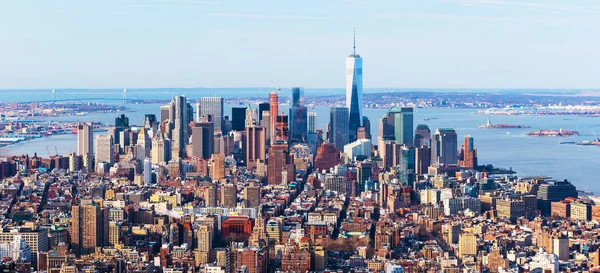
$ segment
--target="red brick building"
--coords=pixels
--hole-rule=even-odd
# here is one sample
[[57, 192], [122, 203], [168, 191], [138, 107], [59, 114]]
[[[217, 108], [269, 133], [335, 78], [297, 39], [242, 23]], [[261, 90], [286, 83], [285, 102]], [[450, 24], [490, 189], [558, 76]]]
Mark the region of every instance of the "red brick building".
[[551, 215], [552, 217], [565, 218], [569, 218], [570, 216], [570, 202], [565, 200], [561, 201], [555, 202], [551, 202]]
[[222, 237], [226, 238], [234, 236], [239, 236], [248, 237], [251, 235], [254, 224], [254, 219], [250, 219], [245, 216], [230, 216], [222, 222]]
[[314, 168], [321, 170], [327, 170], [341, 163], [339, 155], [339, 149], [335, 148], [334, 143], [324, 143], [317, 149], [317, 154], [315, 160], [315, 164]]

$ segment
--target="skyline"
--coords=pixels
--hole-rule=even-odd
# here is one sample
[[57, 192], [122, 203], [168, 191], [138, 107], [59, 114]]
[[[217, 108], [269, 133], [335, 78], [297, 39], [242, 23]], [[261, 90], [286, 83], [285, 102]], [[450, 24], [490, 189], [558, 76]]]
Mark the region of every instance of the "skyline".
[[595, 77], [600, 71], [600, 54], [595, 50], [600, 44], [600, 38], [591, 35], [599, 24], [600, 5], [587, 1], [573, 1], [566, 5], [558, 1], [459, 0], [438, 0], [425, 3], [402, 1], [379, 5], [361, 1], [336, 1], [303, 5], [263, 2], [255, 7], [243, 2], [226, 5], [213, 1], [156, 0], [148, 1], [97, 3], [82, 3], [71, 1], [49, 4], [30, 1], [0, 3], [0, 50], [6, 53], [0, 59], [0, 89], [77, 88], [118, 88], [227, 87], [270, 86], [272, 80], [285, 87], [298, 86], [309, 88], [342, 88], [344, 84], [343, 58], [352, 52], [352, 29], [357, 28], [357, 51], [367, 59], [365, 88], [599, 88], [600, 80]]

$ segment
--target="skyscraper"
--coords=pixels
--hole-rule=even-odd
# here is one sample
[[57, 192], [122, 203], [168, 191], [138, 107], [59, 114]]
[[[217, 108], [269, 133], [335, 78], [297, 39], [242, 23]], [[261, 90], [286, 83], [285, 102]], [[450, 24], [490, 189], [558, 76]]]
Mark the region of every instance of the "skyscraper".
[[106, 245], [108, 241], [108, 213], [97, 204], [86, 204], [82, 205], [76, 205], [72, 206], [72, 234], [71, 238], [74, 252], [80, 255], [85, 254], [94, 253], [96, 247]]
[[151, 155], [152, 163], [156, 164], [164, 162], [168, 162], [171, 158], [170, 147], [170, 142], [168, 139], [164, 139], [163, 135], [160, 129], [159, 129], [156, 136], [152, 140], [152, 146]]
[[192, 150], [191, 155], [198, 158], [202, 158], [207, 159], [211, 157], [214, 152], [214, 129], [212, 121], [208, 121], [208, 117], [200, 117], [200, 119], [193, 125], [192, 130], [192, 134], [191, 138], [192, 144]]
[[77, 151], [77, 155], [82, 156], [86, 154], [93, 154], [93, 125], [91, 122], [85, 123], [80, 122], [78, 125], [77, 136], [77, 143], [78, 147]]
[[420, 124], [416, 126], [414, 141], [414, 146], [417, 147], [430, 146], [431, 144], [431, 132], [428, 126], [424, 124]]
[[349, 124], [350, 140], [355, 140], [358, 127], [361, 127], [363, 99], [362, 90], [363, 86], [362, 81], [362, 58], [356, 53], [355, 40], [354, 38], [353, 53], [346, 58], [346, 104], [349, 114], [349, 119], [348, 117]]
[[246, 140], [244, 143], [245, 147], [246, 161], [246, 166], [248, 170], [252, 169], [256, 167], [257, 161], [262, 160], [263, 162], [266, 158], [266, 131], [264, 127], [260, 126], [250, 126], [246, 128], [246, 132], [245, 136]]
[[394, 135], [396, 143], [400, 144], [409, 145], [413, 145], [413, 108], [408, 108], [404, 107], [399, 109], [394, 109], [390, 112], [394, 112], [395, 121], [394, 122]]
[[308, 133], [316, 133], [316, 127], [317, 117], [317, 113], [315, 112], [309, 112], [308, 115]]
[[270, 104], [266, 102], [265, 102], [258, 104], [258, 123], [260, 123], [262, 121], [263, 117], [263, 111], [270, 111]]
[[214, 131], [223, 131], [224, 121], [224, 101], [222, 97], [202, 97], [197, 105], [197, 120], [199, 120], [201, 116], [208, 116], [210, 115], [214, 124]]
[[112, 136], [108, 135], [98, 135], [96, 138], [96, 143], [95, 164], [103, 163], [107, 163], [111, 165], [114, 161], [113, 152], [112, 154], [114, 141], [113, 143]]
[[457, 164], [457, 136], [455, 130], [451, 128], [440, 128], [436, 130], [431, 146], [431, 159], [432, 165], [445, 164]]
[[152, 180], [152, 163], [150, 159], [151, 158], [146, 157], [143, 162], [143, 171], [144, 185], [148, 186], [149, 185], [151, 184]]
[[235, 185], [231, 184], [227, 184], [222, 187], [221, 192], [221, 205], [224, 207], [229, 208], [233, 208], [237, 207], [237, 189]]
[[270, 117], [269, 128], [271, 144], [275, 141], [276, 129], [275, 131], [276, 126], [277, 116], [279, 115], [278, 110], [278, 96], [277, 91], [274, 91], [270, 93], [270, 113], [269, 111]]
[[460, 157], [459, 165], [469, 168], [473, 168], [477, 167], [477, 151], [474, 147], [474, 143], [473, 139], [474, 138], [469, 135], [468, 135], [464, 137], [464, 143], [461, 150]]
[[259, 120], [257, 110], [256, 108], [253, 109], [249, 104], [248, 106], [245, 110], [245, 127], [248, 127], [256, 125], [257, 127], [259, 124]]
[[151, 131], [152, 129], [144, 127], [142, 127], [138, 133], [138, 137], [136, 145], [137, 149], [137, 155], [136, 157], [141, 160], [145, 159], [146, 157], [150, 157], [150, 153], [152, 146], [151, 139], [147, 131]]
[[232, 130], [237, 131], [243, 131], [245, 127], [246, 121], [246, 114], [247, 108], [243, 107], [232, 107], [232, 121], [231, 119]]
[[[281, 184], [285, 181], [287, 182], [295, 176], [295, 172], [293, 162], [293, 155], [290, 155], [288, 146], [286, 143], [276, 142], [269, 147], [268, 160], [267, 170], [268, 178], [268, 185], [276, 185]], [[282, 176], [286, 172], [287, 177]]]
[[277, 116], [275, 127], [275, 137], [277, 141], [287, 141], [289, 136], [288, 125], [288, 116], [284, 114], [282, 114]]
[[186, 146], [189, 140], [189, 134], [188, 125], [191, 119], [193, 114], [193, 110], [187, 101], [187, 98], [184, 96], [174, 96], [170, 104], [172, 112], [170, 114], [172, 117], [171, 122], [173, 122], [173, 128], [171, 140], [171, 152], [172, 150], [171, 158], [182, 158], [186, 156]]
[[115, 119], [115, 127], [117, 128], [126, 129], [124, 128], [129, 128], [129, 118], [127, 117], [123, 114], [122, 114], [116, 118]]
[[345, 145], [349, 143], [349, 134], [348, 107], [331, 107], [330, 110], [330, 124], [329, 122], [330, 132], [329, 141], [334, 144], [335, 148], [342, 150]]
[[303, 88], [297, 87], [293, 87], [292, 92], [290, 104], [289, 115], [290, 120], [289, 123], [289, 127], [290, 141], [295, 142], [302, 142], [306, 140], [307, 134], [307, 115], [308, 111], [306, 106], [304, 106], [304, 92]]

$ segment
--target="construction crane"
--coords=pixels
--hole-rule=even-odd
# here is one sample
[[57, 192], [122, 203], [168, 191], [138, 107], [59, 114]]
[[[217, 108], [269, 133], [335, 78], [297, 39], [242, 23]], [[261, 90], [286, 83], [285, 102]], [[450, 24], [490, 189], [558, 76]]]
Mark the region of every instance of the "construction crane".
[[54, 149], [55, 147], [55, 154], [58, 155], [57, 146], [55, 145]]
[[281, 89], [281, 88], [275, 81], [271, 80], [272, 84], [276, 87], [276, 92], [279, 93], [280, 93]]
[[51, 156], [50, 151], [47, 145], [46, 148], [49, 159]]

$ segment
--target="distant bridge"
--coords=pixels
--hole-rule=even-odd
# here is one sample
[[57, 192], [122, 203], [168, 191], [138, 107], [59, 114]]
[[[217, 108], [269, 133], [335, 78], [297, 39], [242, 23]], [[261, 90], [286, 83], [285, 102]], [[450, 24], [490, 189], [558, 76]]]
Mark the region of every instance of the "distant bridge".
[[[127, 98], [127, 89], [124, 89], [122, 93], [122, 97], [95, 97], [91, 98], [81, 97], [77, 97], [76, 95], [65, 93], [60, 92], [60, 93], [53, 89], [51, 92], [52, 99], [48, 100], [47, 99], [43, 100], [35, 100], [33, 101], [17, 102], [22, 104], [35, 103], [51, 103], [56, 102], [79, 101], [120, 101], [124, 104], [131, 102], [142, 102], [145, 100], [136, 98], [131, 99]], [[57, 99], [57, 94], [59, 94], [65, 98]]]

